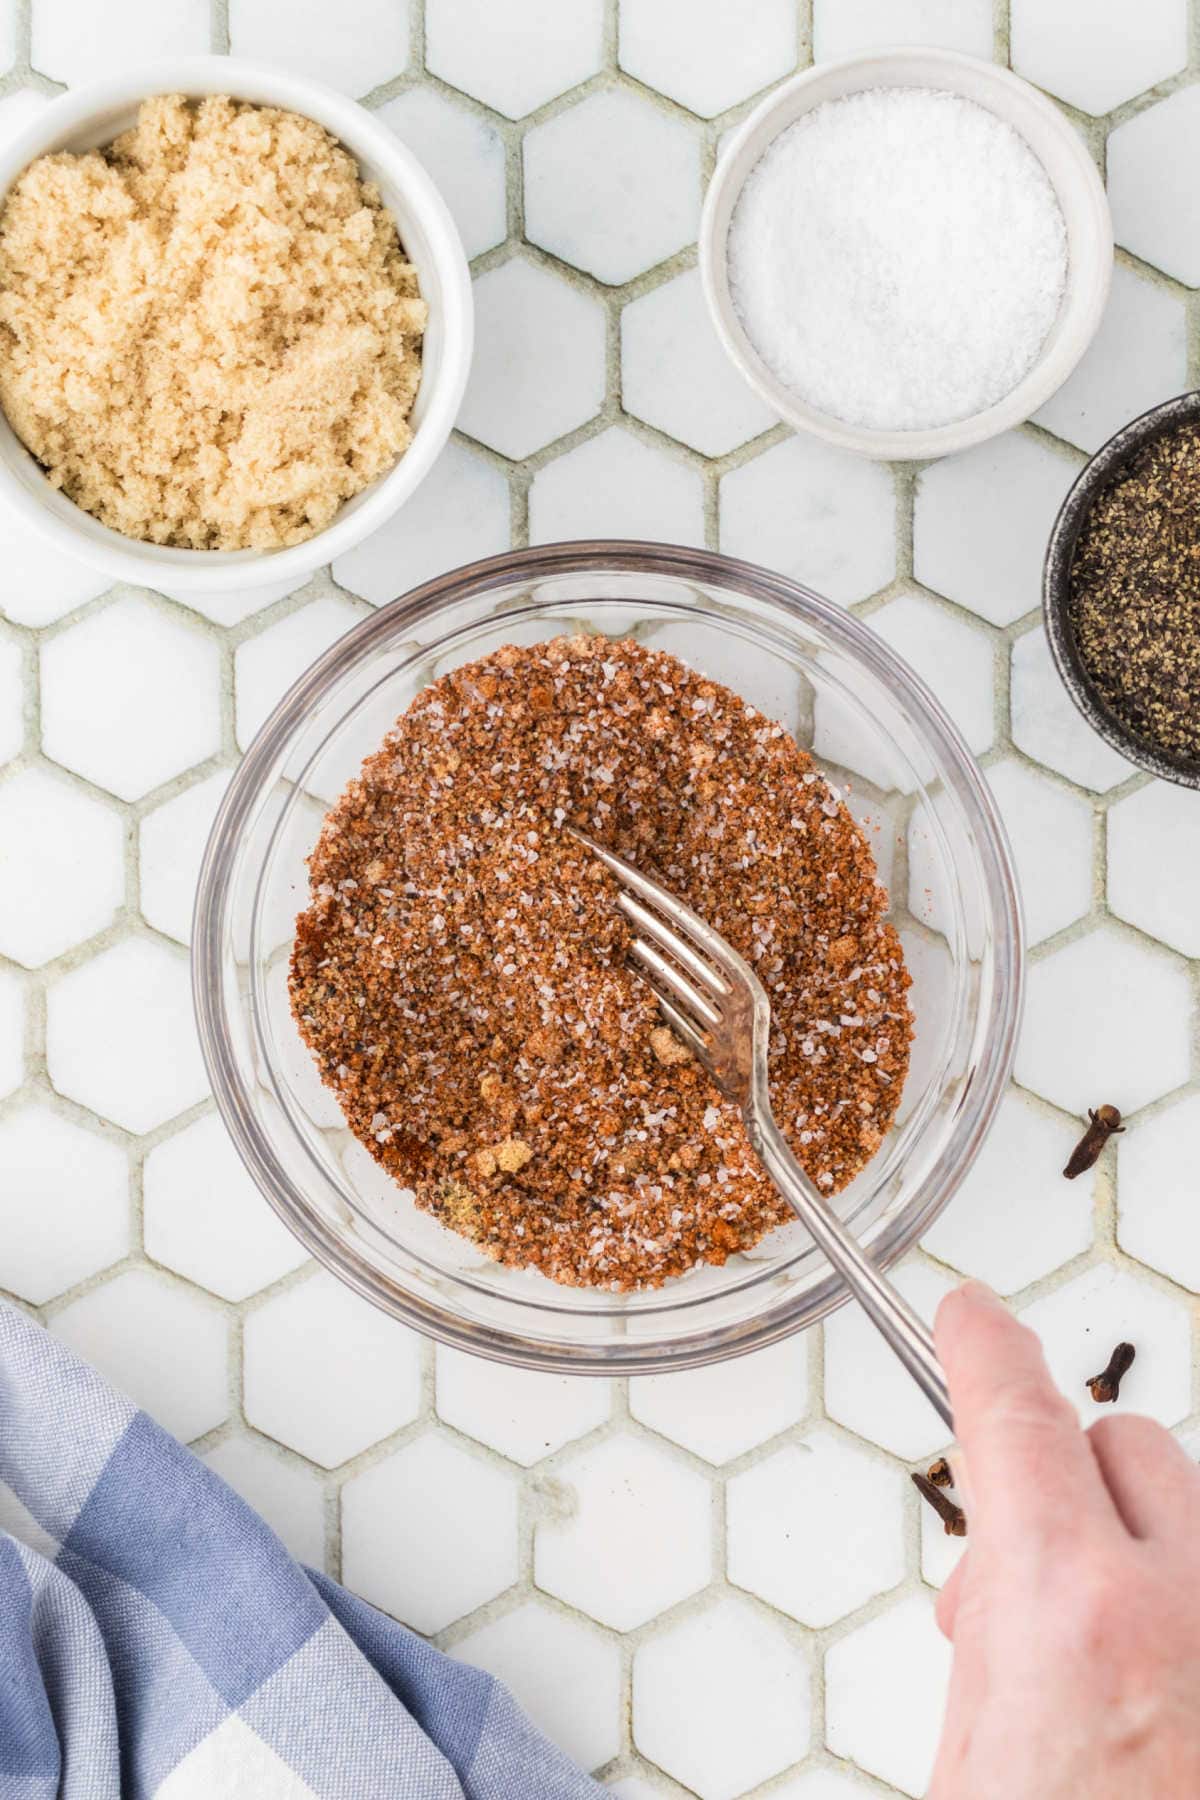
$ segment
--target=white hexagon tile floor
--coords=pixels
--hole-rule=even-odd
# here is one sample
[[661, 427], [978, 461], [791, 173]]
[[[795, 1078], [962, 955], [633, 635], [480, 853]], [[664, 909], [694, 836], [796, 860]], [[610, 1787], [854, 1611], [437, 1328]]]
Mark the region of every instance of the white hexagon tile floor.
[[[392, 524], [305, 585], [195, 598], [116, 587], [0, 518], [0, 1287], [126, 1387], [261, 1509], [293, 1550], [509, 1684], [545, 1729], [624, 1798], [848, 1800], [924, 1791], [948, 1663], [931, 1602], [961, 1551], [919, 1505], [905, 1474], [942, 1445], [943, 1429], [856, 1316], [724, 1368], [622, 1384], [526, 1375], [426, 1344], [311, 1266], [244, 1176], [208, 1099], [190, 1015], [186, 959], [192, 891], [205, 833], [239, 754], [295, 674], [368, 609], [457, 563], [556, 535], [630, 532], [706, 544], [786, 570], [866, 617], [936, 687], [978, 755], [1013, 836], [1032, 942], [1029, 1012], [1013, 1087], [973, 1173], [900, 1275], [922, 1312], [963, 1273], [988, 1279], [1044, 1334], [1053, 1366], [1073, 1398], [1119, 1336], [1140, 1348], [1119, 1404], [1151, 1411], [1200, 1446], [1194, 1379], [1200, 1254], [1194, 1150], [1200, 1123], [1195, 1027], [1200, 800], [1144, 779], [1083, 726], [1059, 686], [1037, 618], [1040, 556], [1055, 509], [1086, 455], [1125, 419], [1200, 377], [1200, 219], [1192, 175], [1200, 145], [1200, 55], [1183, 0], [570, 0], [45, 0], [3, 0], [0, 25], [0, 141], [60, 87], [154, 55], [225, 48], [321, 76], [364, 101], [427, 162], [458, 220], [475, 276], [478, 351], [458, 429], [423, 489]], [[1031, 426], [925, 468], [875, 466], [788, 433], [728, 368], [706, 319], [693, 247], [701, 198], [721, 140], [766, 87], [811, 61], [907, 38], [999, 58], [1059, 100], [1108, 177], [1119, 247], [1111, 299], [1095, 347]], [[1103, 1099], [1130, 1112], [1129, 1131], [1074, 1185], [1059, 1175], [1084, 1107]]]

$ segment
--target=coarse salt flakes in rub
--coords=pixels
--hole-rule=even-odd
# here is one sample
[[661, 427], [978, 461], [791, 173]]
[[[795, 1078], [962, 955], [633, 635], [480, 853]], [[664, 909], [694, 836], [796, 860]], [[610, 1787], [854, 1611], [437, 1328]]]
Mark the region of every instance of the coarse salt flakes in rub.
[[1017, 130], [983, 106], [955, 94], [931, 89], [881, 87], [821, 104], [782, 132], [748, 176], [733, 212], [727, 247], [731, 296], [745, 333], [769, 370], [803, 402], [852, 425], [879, 430], [924, 430], [973, 416], [1004, 398], [1030, 370], [1054, 324], [1065, 288], [1068, 257], [1066, 227], [1055, 193], [1038, 158]]

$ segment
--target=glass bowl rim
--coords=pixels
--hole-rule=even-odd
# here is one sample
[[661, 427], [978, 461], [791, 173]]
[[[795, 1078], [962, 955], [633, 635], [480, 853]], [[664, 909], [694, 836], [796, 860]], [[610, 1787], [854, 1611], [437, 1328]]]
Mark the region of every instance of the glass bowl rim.
[[945, 1151], [905, 1205], [871, 1237], [871, 1254], [887, 1270], [917, 1241], [954, 1194], [981, 1148], [1012, 1073], [1024, 996], [1024, 932], [1014, 860], [996, 802], [961, 734], [927, 684], [876, 634], [849, 612], [786, 575], [708, 549], [628, 539], [588, 539], [513, 550], [451, 569], [381, 606], [340, 637], [293, 682], [254, 737], [223, 795], [204, 850], [193, 914], [191, 977], [196, 1029], [217, 1109], [247, 1171], [272, 1208], [315, 1259], [361, 1296], [432, 1339], [513, 1366], [558, 1373], [635, 1374], [696, 1367], [765, 1347], [823, 1319], [850, 1296], [833, 1270], [802, 1292], [747, 1319], [713, 1327], [692, 1339], [602, 1344], [551, 1343], [462, 1316], [411, 1293], [360, 1256], [306, 1203], [300, 1190], [266, 1153], [235, 1055], [224, 1000], [223, 935], [242, 829], [291, 739], [332, 686], [401, 630], [428, 622], [438, 611], [520, 583], [594, 573], [688, 581], [773, 605], [792, 621], [810, 620], [877, 678], [890, 682], [938, 760], [940, 776], [967, 813], [992, 914], [994, 967], [980, 1062], [972, 1077], [972, 1104], [955, 1123]]

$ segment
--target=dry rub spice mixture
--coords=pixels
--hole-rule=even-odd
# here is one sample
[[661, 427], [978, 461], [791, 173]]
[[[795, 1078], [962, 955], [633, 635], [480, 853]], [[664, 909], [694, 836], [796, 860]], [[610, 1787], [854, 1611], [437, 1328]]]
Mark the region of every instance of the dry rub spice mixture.
[[144, 101], [135, 126], [103, 151], [44, 155], [21, 174], [0, 213], [0, 403], [15, 432], [67, 496], [109, 526], [133, 538], [198, 550], [270, 549], [299, 542], [327, 525], [341, 504], [385, 471], [412, 441], [408, 417], [418, 388], [426, 306], [377, 189], [362, 182], [353, 158], [317, 123], [284, 111], [210, 97], [197, 105], [170, 95]]
[[1068, 612], [1080, 658], [1104, 700], [1133, 733], [1175, 756], [1200, 762], [1200, 425], [1188, 424], [1148, 443], [1135, 454], [1094, 501], [1082, 527], [1072, 563]]
[[909, 978], [862, 831], [792, 738], [729, 691], [664, 653], [590, 636], [500, 651], [425, 687], [327, 817], [311, 861], [311, 905], [299, 919], [290, 979], [294, 1015], [355, 1135], [421, 1205], [504, 1263], [537, 1268], [558, 1282], [619, 1288], [655, 1286], [701, 1260], [718, 1264], [791, 1216], [751, 1153], [739, 1117], [661, 1020], [649, 991], [624, 964], [628, 931], [609, 875], [562, 827], [574, 823], [678, 892], [751, 960], [772, 997], [771, 1084], [775, 1112], [797, 1156], [827, 1193], [841, 1189], [875, 1152], [898, 1104], [910, 1052]]

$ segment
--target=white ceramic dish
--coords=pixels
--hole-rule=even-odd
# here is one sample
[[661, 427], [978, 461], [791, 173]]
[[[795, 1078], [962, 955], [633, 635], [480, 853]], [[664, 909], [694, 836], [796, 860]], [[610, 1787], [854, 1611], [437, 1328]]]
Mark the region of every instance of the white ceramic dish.
[[[895, 48], [823, 64], [807, 71], [777, 89], [742, 123], [724, 147], [704, 204], [698, 257], [709, 311], [726, 352], [752, 387], [789, 423], [844, 448], [885, 460], [926, 459], [966, 448], [1009, 429], [1031, 416], [1062, 384], [1082, 356], [1098, 327], [1108, 294], [1113, 258], [1112, 225], [1103, 184], [1083, 141], [1062, 113], [1036, 90], [1005, 69], [955, 52], [923, 48]], [[815, 106], [866, 89], [888, 86], [944, 89], [975, 101], [1014, 126], [1038, 156], [1054, 189], [1066, 223], [1069, 263], [1066, 288], [1057, 319], [1031, 370], [1000, 402], [970, 417], [931, 429], [885, 431], [859, 427], [805, 404], [772, 373], [752, 345], [739, 320], [730, 294], [726, 245], [731, 219], [745, 180], [778, 135]]]
[[328, 527], [301, 544], [274, 551], [209, 552], [161, 547], [131, 539], [105, 526], [53, 488], [0, 413], [0, 498], [65, 552], [90, 563], [114, 578], [179, 594], [216, 593], [280, 582], [296, 584], [375, 530], [403, 504], [430, 470], [454, 423], [469, 373], [473, 333], [471, 285], [466, 259], [448, 208], [424, 168], [391, 131], [357, 103], [308, 79], [223, 55], [166, 60], [72, 91], [52, 103], [0, 153], [0, 196], [33, 159], [51, 151], [81, 151], [107, 144], [133, 123], [140, 100], [155, 94], [179, 93], [196, 98], [217, 94], [294, 111], [321, 124], [355, 156], [364, 175], [378, 184], [429, 305], [421, 384], [413, 412], [414, 438], [408, 450], [390, 471], [343, 506]]

